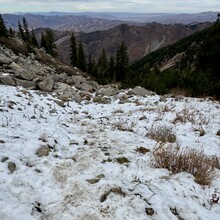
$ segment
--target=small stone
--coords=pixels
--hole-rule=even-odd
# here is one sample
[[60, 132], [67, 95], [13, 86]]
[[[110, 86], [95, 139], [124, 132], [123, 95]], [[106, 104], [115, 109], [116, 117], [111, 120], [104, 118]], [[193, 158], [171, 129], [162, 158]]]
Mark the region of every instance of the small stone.
[[50, 148], [47, 146], [43, 146], [41, 147], [37, 150], [36, 155], [39, 157], [48, 156], [50, 151]]
[[145, 208], [146, 214], [151, 216], [155, 213], [154, 212], [153, 208]]
[[12, 162], [8, 162], [8, 168], [11, 174], [12, 173], [16, 170], [16, 164]]
[[144, 115], [140, 117], [139, 120], [144, 120], [148, 118]]
[[0, 140], [0, 144], [4, 144], [6, 142], [4, 140]]
[[9, 159], [8, 157], [3, 157], [1, 160], [2, 164], [3, 163]]

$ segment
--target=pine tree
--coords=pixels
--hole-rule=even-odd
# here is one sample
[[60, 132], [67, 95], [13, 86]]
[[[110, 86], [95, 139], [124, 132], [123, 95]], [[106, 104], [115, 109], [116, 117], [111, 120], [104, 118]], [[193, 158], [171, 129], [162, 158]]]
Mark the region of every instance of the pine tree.
[[103, 47], [102, 52], [100, 57], [99, 57], [97, 66], [98, 74], [100, 77], [107, 77], [106, 74], [108, 67], [108, 61], [106, 55], [105, 49]]
[[10, 36], [14, 36], [15, 34], [11, 27], [9, 29], [9, 34]]
[[47, 45], [43, 32], [41, 34], [41, 38], [40, 47], [45, 49], [46, 53], [48, 50]]
[[91, 54], [89, 54], [89, 58], [87, 70], [89, 74], [93, 75], [93, 73], [94, 67], [92, 58]]
[[5, 25], [4, 20], [1, 15], [0, 13], [0, 37], [8, 37], [8, 32]]
[[111, 56], [109, 62], [108, 73], [109, 77], [111, 80], [112, 81], [116, 81], [115, 68], [115, 60], [113, 56]]
[[25, 40], [25, 35], [24, 30], [19, 20], [18, 23], [18, 30], [19, 32], [18, 33], [19, 37], [23, 40]]
[[76, 41], [74, 33], [72, 33], [70, 40], [71, 41], [70, 44], [70, 57], [71, 65], [75, 67], [79, 66], [78, 65], [78, 62], [77, 49]]
[[128, 74], [129, 70], [129, 60], [127, 50], [127, 48], [124, 42], [122, 42], [120, 46], [117, 48], [116, 59], [115, 67], [116, 81], [121, 81], [125, 79], [127, 74]]
[[35, 34], [34, 30], [32, 28], [31, 40], [31, 44], [36, 47], [38, 48], [39, 45], [38, 44]]
[[78, 69], [79, 67], [82, 71], [86, 71], [86, 64], [84, 50], [82, 42], [80, 40], [78, 47]]
[[22, 39], [26, 42], [30, 42], [31, 40], [31, 36], [29, 31], [28, 24], [24, 16], [23, 19], [23, 25], [24, 35], [24, 39]]
[[54, 36], [51, 30], [46, 30], [45, 36], [42, 32], [41, 39], [41, 45], [40, 43], [41, 47], [43, 47], [45, 49], [46, 53], [50, 54], [50, 55], [55, 57], [57, 56], [56, 47]]

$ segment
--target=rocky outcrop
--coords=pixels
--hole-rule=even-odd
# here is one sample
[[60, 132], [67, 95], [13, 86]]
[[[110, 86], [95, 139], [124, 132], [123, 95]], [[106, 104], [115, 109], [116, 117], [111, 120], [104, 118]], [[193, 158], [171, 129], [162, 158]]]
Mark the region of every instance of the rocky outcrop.
[[[74, 72], [70, 74], [64, 71], [72, 68], [65, 65], [61, 66], [60, 64], [55, 67], [46, 65], [40, 62], [35, 59], [39, 54], [43, 51], [36, 51], [37, 55], [30, 53], [28, 57], [20, 54], [16, 55], [9, 49], [2, 45], [0, 45], [0, 83], [7, 85], [16, 86], [21, 86], [25, 88], [38, 89], [47, 92], [55, 91], [59, 98], [66, 101], [70, 99], [80, 102], [83, 100], [90, 100], [90, 93], [94, 92], [100, 88], [99, 84], [89, 78], [83, 77], [78, 69], [74, 69]], [[41, 54], [41, 57], [46, 56], [50, 56], [45, 54], [43, 55]]]
[[[56, 103], [61, 106], [65, 106], [67, 102], [73, 100], [78, 103], [83, 102], [92, 102], [100, 104], [108, 104], [115, 100], [119, 99], [119, 103], [126, 103], [130, 102], [129, 98], [133, 96], [147, 96], [153, 93], [139, 86], [129, 90], [125, 93], [119, 94], [123, 91], [118, 88], [118, 85], [110, 85], [100, 86], [99, 84], [88, 77], [84, 77], [77, 68], [74, 68], [75, 72], [71, 72], [68, 68], [72, 68], [65, 65], [60, 67], [61, 64], [48, 66], [48, 65], [41, 63], [34, 58], [39, 55], [30, 54], [26, 56], [20, 54], [16, 55], [10, 50], [5, 47], [0, 45], [0, 83], [13, 86], [20, 86], [31, 89], [37, 89], [46, 92], [51, 92], [58, 99]], [[36, 51], [36, 53], [40, 53], [40, 51]]]

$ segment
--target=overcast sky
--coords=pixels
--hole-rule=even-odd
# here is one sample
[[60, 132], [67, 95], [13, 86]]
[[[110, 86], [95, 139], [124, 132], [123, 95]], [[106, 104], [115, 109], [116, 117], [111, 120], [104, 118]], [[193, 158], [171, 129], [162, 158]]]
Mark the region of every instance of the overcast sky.
[[110, 1], [102, 0], [42, 0], [0, 0], [0, 13], [23, 12], [48, 12], [52, 11], [67, 12], [127, 12], [137, 12], [148, 13], [161, 12], [184, 13], [189, 13], [209, 11], [220, 11], [220, 0], [112, 0]]

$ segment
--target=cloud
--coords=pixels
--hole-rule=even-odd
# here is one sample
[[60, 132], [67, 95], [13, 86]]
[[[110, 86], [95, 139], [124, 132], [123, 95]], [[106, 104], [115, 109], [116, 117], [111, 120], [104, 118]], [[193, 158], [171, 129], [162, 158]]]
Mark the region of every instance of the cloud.
[[109, 1], [105, 0], [0, 0], [0, 12], [12, 12], [21, 11], [32, 12], [59, 11], [73, 12], [86, 11], [92, 11], [96, 12], [100, 11], [131, 12], [143, 12], [147, 13], [156, 12], [179, 12], [186, 13], [208, 11], [220, 11], [220, 7], [219, 0], [171, 0], [167, 1], [161, 0], [113, 0]]

